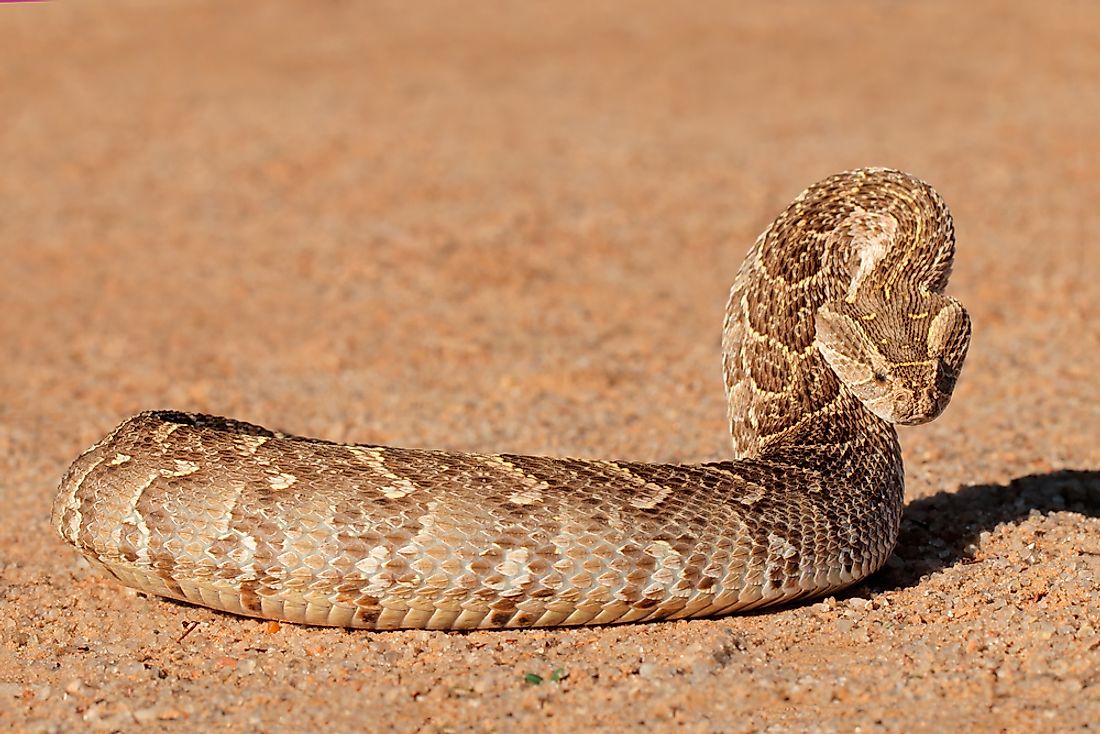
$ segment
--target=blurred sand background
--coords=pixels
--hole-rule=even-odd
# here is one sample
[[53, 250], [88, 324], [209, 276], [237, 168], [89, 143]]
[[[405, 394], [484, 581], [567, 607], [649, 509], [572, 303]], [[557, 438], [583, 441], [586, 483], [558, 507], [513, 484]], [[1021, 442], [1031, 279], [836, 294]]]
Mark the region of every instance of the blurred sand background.
[[[0, 724], [24, 731], [619, 731], [1092, 731], [1100, 720], [1100, 140], [1100, 6], [1090, 3], [917, 2], [653, 3], [374, 3], [303, 1], [0, 4]], [[755, 616], [610, 628], [458, 634], [358, 632], [268, 624], [145, 597], [91, 573], [48, 527], [51, 498], [66, 464], [130, 413], [154, 407], [213, 412], [330, 440], [680, 462], [728, 457], [719, 366], [721, 311], [735, 269], [760, 229], [805, 186], [834, 171], [871, 164], [904, 168], [935, 184], [955, 212], [959, 251], [951, 291], [972, 310], [975, 340], [954, 401], [940, 421], [904, 432], [909, 504], [898, 551], [886, 570], [838, 598]]]

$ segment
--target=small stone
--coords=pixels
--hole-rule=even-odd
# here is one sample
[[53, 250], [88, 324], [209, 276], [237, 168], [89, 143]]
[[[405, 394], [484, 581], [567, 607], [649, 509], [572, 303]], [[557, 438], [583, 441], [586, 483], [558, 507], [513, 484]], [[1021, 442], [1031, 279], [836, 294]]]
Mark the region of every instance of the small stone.
[[127, 676], [132, 676], [142, 674], [145, 672], [145, 664], [138, 662], [132, 662], [121, 666], [119, 669], [120, 674]]
[[69, 680], [65, 685], [63, 689], [67, 694], [74, 695], [84, 695], [86, 692], [86, 686], [82, 680], [74, 678]]
[[134, 719], [139, 723], [145, 724], [157, 720], [160, 712], [159, 708], [155, 707], [148, 707], [135, 710], [133, 714]]
[[9, 697], [19, 697], [22, 695], [24, 688], [21, 684], [15, 683], [0, 683], [0, 697], [6, 698]]

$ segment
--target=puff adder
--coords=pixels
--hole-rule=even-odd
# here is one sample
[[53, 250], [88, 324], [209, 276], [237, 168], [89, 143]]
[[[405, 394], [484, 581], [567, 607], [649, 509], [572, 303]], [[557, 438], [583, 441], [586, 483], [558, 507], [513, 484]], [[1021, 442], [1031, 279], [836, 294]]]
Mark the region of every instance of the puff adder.
[[760, 235], [734, 279], [725, 317], [722, 362], [735, 459], [714, 463], [682, 465], [462, 453], [335, 443], [287, 435], [236, 420], [175, 412], [145, 412], [130, 418], [76, 459], [62, 480], [53, 510], [53, 526], [94, 565], [122, 583], [147, 592], [243, 615], [312, 624], [382, 629], [399, 628], [463, 629], [619, 623], [719, 615], [826, 594], [865, 578], [884, 563], [896, 542], [903, 503], [903, 467], [894, 424], [918, 424], [938, 416], [949, 399], [969, 345], [970, 319], [957, 301], [943, 294], [954, 256], [954, 232], [947, 206], [930, 186], [900, 171], [870, 168], [832, 175], [803, 192]]

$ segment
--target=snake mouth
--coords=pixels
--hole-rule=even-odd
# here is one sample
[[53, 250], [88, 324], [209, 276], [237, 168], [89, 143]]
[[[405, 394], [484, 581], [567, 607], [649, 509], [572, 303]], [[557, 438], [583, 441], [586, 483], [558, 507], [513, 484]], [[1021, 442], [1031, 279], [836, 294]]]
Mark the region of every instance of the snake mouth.
[[913, 400], [907, 401], [904, 410], [898, 410], [895, 420], [897, 424], [909, 426], [921, 425], [930, 422], [940, 416], [945, 409], [950, 399], [950, 395], [934, 388], [929, 390], [924, 394]]

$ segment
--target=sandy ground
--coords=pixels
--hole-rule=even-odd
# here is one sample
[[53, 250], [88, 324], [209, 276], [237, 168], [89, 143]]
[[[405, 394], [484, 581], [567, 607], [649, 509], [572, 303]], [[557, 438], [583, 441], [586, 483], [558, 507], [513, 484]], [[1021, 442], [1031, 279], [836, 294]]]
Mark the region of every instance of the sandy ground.
[[[0, 571], [0, 722], [23, 731], [497, 731], [1095, 731], [1100, 720], [1100, 139], [1100, 6], [910, 2], [717, 4], [674, 14], [671, 3], [415, 4], [302, 1], [0, 5]], [[51, 498], [66, 464], [128, 414], [155, 406], [214, 412], [333, 440], [681, 462], [728, 457], [718, 364], [721, 311], [734, 270], [757, 233], [802, 187], [834, 171], [867, 164], [899, 166], [934, 182], [954, 210], [960, 244], [952, 291], [973, 312], [974, 344], [953, 404], [937, 423], [904, 431], [909, 501], [902, 536], [889, 568], [840, 597], [756, 616], [611, 628], [458, 634], [350, 632], [264, 623], [146, 597], [93, 574], [48, 527]]]

